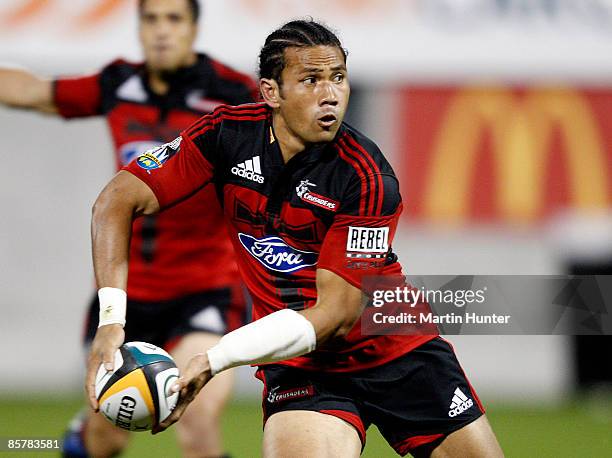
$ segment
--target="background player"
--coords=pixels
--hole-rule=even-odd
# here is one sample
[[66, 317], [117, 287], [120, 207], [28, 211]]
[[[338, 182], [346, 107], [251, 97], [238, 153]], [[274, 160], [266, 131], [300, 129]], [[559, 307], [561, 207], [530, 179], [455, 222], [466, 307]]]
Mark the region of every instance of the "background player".
[[[239, 104], [257, 98], [258, 89], [249, 77], [234, 71], [206, 55], [193, 51], [200, 5], [194, 0], [140, 0], [139, 5], [140, 21], [139, 30], [146, 63], [134, 64], [119, 60], [108, 65], [99, 73], [86, 77], [45, 80], [21, 70], [0, 69], [0, 102], [11, 106], [58, 114], [66, 118], [105, 115], [115, 147], [117, 167], [121, 167], [146, 150], [175, 138], [182, 129], [221, 103]], [[244, 307], [231, 245], [221, 221], [222, 214], [213, 189], [209, 187], [162, 215], [140, 219], [132, 228], [128, 289], [129, 295], [126, 335], [127, 340], [143, 340], [169, 348], [180, 368], [193, 353], [209, 347], [217, 341], [220, 334], [243, 323]], [[231, 390], [231, 374], [210, 385], [177, 428], [179, 442], [185, 456], [221, 456], [223, 452], [219, 427], [220, 412]], [[90, 454], [97, 456], [111, 456], [124, 448], [128, 439], [127, 432], [115, 428], [98, 414], [87, 419], [87, 428], [75, 421], [76, 431], [83, 431]], [[97, 296], [90, 307], [85, 340], [91, 341], [98, 324], [98, 300]], [[71, 434], [66, 441], [66, 455], [83, 453], [80, 434]], [[207, 217], [200, 217], [204, 209]]]
[[[94, 262], [98, 286], [102, 288], [108, 318], [98, 330], [91, 350], [86, 384], [92, 407], [98, 406], [92, 388], [99, 363], [109, 364], [122, 340], [121, 317], [129, 225], [135, 214], [153, 214], [212, 181], [224, 198], [225, 214], [244, 278], [253, 296], [256, 321], [223, 337], [213, 348], [194, 357], [182, 377], [180, 402], [169, 420], [159, 430], [178, 419], [193, 396], [216, 374], [235, 365], [280, 362], [260, 367], [259, 376], [264, 382], [264, 456], [358, 456], [365, 439], [365, 430], [373, 422], [398, 453], [440, 457], [497, 457], [503, 455], [476, 396], [448, 344], [437, 336], [361, 335], [361, 280], [364, 275], [399, 275], [402, 270], [391, 247], [401, 208], [397, 180], [390, 166], [372, 141], [342, 122], [349, 99], [345, 52], [335, 34], [314, 21], [293, 21], [270, 34], [260, 54], [260, 88], [266, 104], [223, 107], [204, 117], [158, 151], [164, 165], [146, 162], [146, 155], [129, 165], [108, 184], [96, 202], [92, 224]], [[258, 173], [247, 176], [237, 172], [247, 163]]]

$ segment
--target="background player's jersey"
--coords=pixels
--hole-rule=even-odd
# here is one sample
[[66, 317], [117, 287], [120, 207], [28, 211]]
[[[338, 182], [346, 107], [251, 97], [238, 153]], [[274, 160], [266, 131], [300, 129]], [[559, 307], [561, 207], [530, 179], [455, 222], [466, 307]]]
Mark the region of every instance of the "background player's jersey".
[[[61, 78], [55, 81], [54, 101], [61, 115], [67, 118], [105, 115], [113, 138], [117, 168], [121, 168], [146, 151], [174, 139], [181, 131], [217, 106], [225, 103], [236, 104], [253, 101], [257, 96], [257, 87], [249, 77], [234, 71], [205, 55], [199, 54], [196, 64], [172, 74], [169, 92], [164, 96], [155, 95], [148, 87], [145, 65], [114, 61], [97, 74], [78, 78]], [[134, 223], [131, 243], [128, 288], [129, 298], [142, 301], [157, 301], [170, 299], [205, 290], [225, 287], [237, 282], [237, 271], [231, 246], [222, 219], [222, 212], [213, 188], [209, 187], [198, 192], [190, 199], [157, 216], [142, 218]]]
[[[253, 298], [253, 315], [255, 319], [284, 308], [299, 310], [312, 306], [316, 300], [316, 268], [323, 268], [334, 272], [359, 288], [364, 275], [401, 275], [401, 267], [391, 249], [401, 207], [398, 183], [390, 166], [374, 143], [343, 123], [334, 142], [309, 148], [298, 154], [285, 164], [271, 126], [271, 110], [264, 104], [251, 104], [238, 107], [221, 107], [198, 121], [174, 141], [155, 153], [162, 166], [143, 156], [126, 168], [147, 183], [155, 193], [161, 206], [165, 208], [211, 180], [223, 198], [225, 214], [243, 278]], [[429, 336], [363, 336], [358, 322], [346, 338], [306, 355], [282, 363], [313, 370], [350, 371], [376, 366], [400, 356], [433, 337]]]

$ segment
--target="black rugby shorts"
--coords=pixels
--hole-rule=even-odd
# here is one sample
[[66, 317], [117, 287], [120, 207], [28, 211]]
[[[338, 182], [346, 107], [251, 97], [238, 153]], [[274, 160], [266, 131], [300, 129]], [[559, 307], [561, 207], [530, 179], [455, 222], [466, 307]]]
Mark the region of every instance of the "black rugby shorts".
[[264, 422], [274, 413], [295, 410], [307, 410], [320, 412], [341, 418], [354, 427], [365, 446], [365, 432], [371, 424], [376, 425], [387, 442], [401, 455], [435, 445], [451, 433], [474, 421], [484, 413], [484, 409], [461, 367], [450, 344], [438, 336], [406, 354], [381, 366], [351, 373], [328, 373], [308, 371], [276, 364], [260, 366], [256, 376], [264, 382], [263, 398]]

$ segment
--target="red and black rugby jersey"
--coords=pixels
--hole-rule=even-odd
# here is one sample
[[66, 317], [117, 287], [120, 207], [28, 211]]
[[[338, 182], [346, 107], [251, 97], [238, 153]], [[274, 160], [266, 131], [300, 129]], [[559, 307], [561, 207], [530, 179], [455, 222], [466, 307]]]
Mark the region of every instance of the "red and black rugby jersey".
[[[344, 123], [333, 142], [314, 146], [298, 154], [285, 164], [271, 125], [271, 110], [264, 104], [248, 104], [237, 107], [223, 106], [199, 120], [174, 141], [149, 154], [142, 156], [125, 168], [151, 186], [162, 208], [171, 206], [212, 181], [222, 199], [224, 212], [242, 276], [253, 298], [253, 315], [255, 319], [284, 308], [299, 310], [314, 305], [317, 296], [315, 280], [316, 268], [324, 268], [334, 272], [359, 288], [364, 275], [400, 275], [401, 267], [391, 247], [402, 206], [397, 180], [390, 165], [373, 142]], [[359, 321], [346, 338], [306, 355], [282, 363], [311, 370], [350, 371], [376, 366], [400, 356], [433, 337], [431, 336], [363, 336]]]
[[[121, 168], [146, 151], [170, 141], [179, 135], [181, 131], [217, 106], [227, 103], [236, 104], [253, 101], [257, 98], [258, 90], [252, 78], [231, 69], [203, 54], [199, 54], [196, 64], [171, 75], [169, 92], [163, 96], [156, 95], [149, 89], [145, 65], [115, 61], [95, 75], [77, 78], [61, 78], [55, 81], [54, 101], [59, 111], [65, 118], [105, 115], [114, 143], [117, 168]], [[157, 301], [175, 298], [195, 292], [229, 286], [237, 282], [237, 270], [231, 245], [222, 220], [222, 212], [213, 188], [203, 190], [190, 199], [158, 216], [139, 219], [134, 224], [130, 252], [128, 295], [133, 299], [144, 301]]]

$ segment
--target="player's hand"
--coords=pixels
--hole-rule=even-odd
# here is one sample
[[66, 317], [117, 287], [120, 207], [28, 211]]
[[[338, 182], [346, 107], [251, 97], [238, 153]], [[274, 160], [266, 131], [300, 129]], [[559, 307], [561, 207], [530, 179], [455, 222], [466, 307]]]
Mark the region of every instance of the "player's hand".
[[99, 327], [93, 340], [88, 358], [86, 380], [86, 391], [90, 406], [97, 412], [99, 408], [97, 399], [95, 393], [95, 382], [97, 373], [101, 364], [104, 364], [107, 371], [111, 372], [114, 367], [114, 359], [116, 351], [123, 344], [125, 337], [124, 327], [119, 324], [111, 324]]
[[175, 384], [171, 387], [171, 391], [175, 393], [180, 391], [179, 398], [177, 404], [170, 415], [162, 422], [153, 428], [152, 433], [156, 434], [163, 431], [179, 420], [187, 407], [193, 400], [208, 381], [212, 378], [209, 361], [206, 353], [200, 353], [192, 357], [187, 366]]

